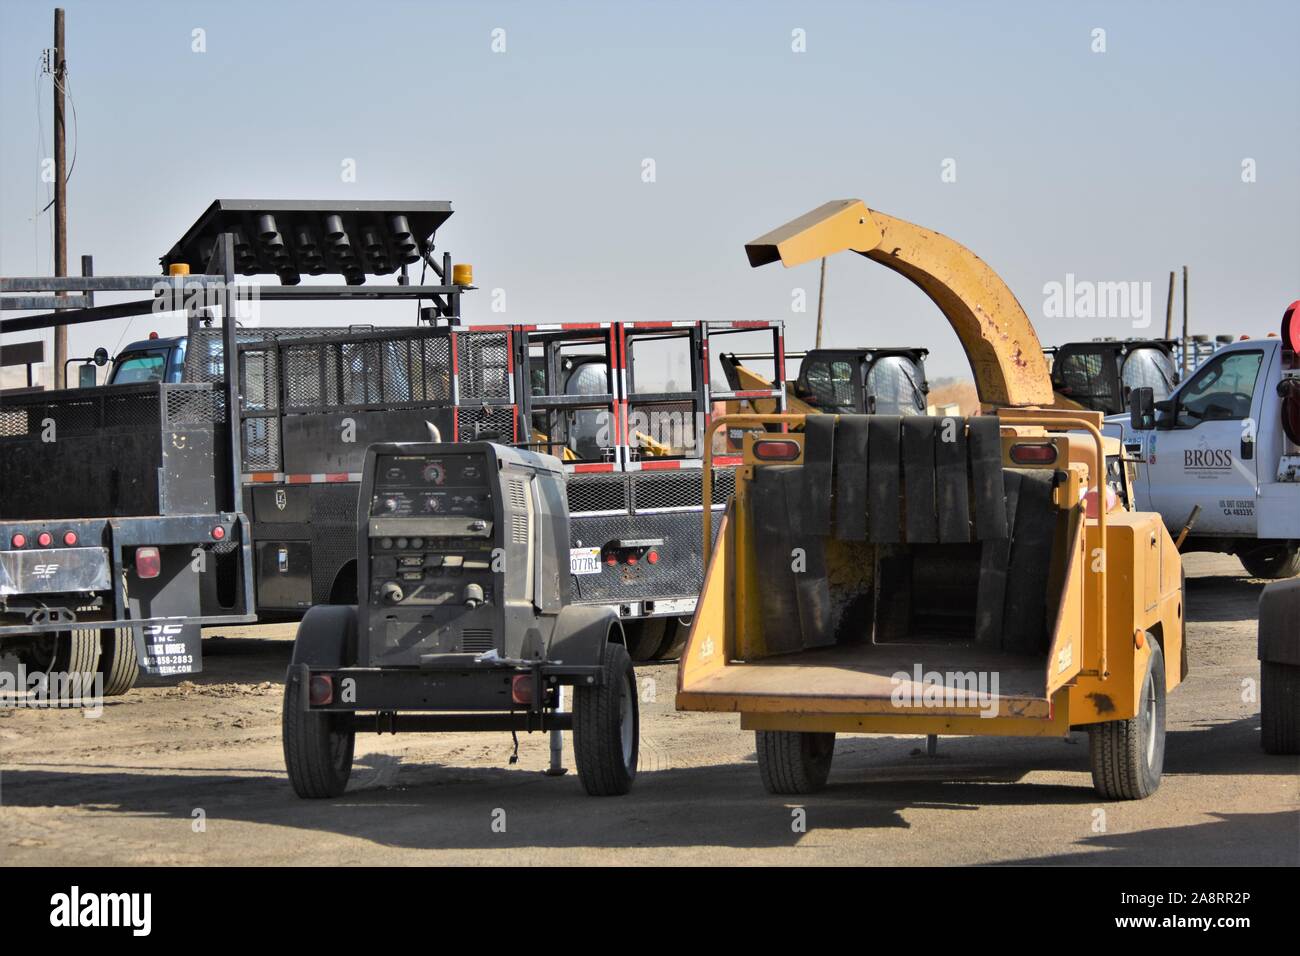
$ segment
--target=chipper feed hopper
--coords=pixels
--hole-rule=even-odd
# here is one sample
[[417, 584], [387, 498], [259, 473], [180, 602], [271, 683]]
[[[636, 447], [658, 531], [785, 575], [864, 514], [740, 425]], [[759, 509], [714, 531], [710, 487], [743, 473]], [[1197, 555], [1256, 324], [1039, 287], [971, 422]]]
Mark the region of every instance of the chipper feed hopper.
[[1094, 785], [1108, 799], [1144, 798], [1158, 787], [1163, 763], [1166, 695], [1186, 674], [1180, 556], [1158, 515], [1129, 511], [1106, 491], [1100, 412], [1052, 409], [1052, 386], [1035, 331], [1010, 290], [980, 258], [948, 238], [845, 200], [827, 204], [746, 246], [752, 266], [781, 261], [788, 267], [847, 249], [887, 266], [920, 286], [949, 319], [969, 356], [984, 414], [967, 418], [875, 415], [729, 415], [710, 426], [744, 430], [743, 459], [715, 546], [706, 534], [707, 576], [678, 674], [677, 709], [740, 712], [742, 728], [754, 730], [762, 782], [775, 794], [816, 791], [828, 778], [836, 733], [1059, 736], [1087, 727]]

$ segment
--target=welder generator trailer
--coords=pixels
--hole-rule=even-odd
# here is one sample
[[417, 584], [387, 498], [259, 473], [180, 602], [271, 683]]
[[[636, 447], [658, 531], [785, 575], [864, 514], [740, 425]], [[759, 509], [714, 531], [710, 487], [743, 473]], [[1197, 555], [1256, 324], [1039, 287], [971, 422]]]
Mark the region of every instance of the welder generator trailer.
[[[589, 795], [628, 793], [636, 773], [639, 735], [635, 675], [617, 612], [608, 606], [572, 604], [565, 471], [556, 457], [488, 442], [453, 443], [380, 443], [367, 448], [358, 504], [358, 606], [322, 605], [311, 608], [300, 624], [285, 685], [282, 733], [287, 772], [298, 796], [316, 798], [341, 795], [349, 778], [356, 732], [552, 731], [552, 770], [558, 770], [558, 732], [572, 729], [578, 774]], [[565, 687], [572, 688], [572, 709], [564, 711]]]

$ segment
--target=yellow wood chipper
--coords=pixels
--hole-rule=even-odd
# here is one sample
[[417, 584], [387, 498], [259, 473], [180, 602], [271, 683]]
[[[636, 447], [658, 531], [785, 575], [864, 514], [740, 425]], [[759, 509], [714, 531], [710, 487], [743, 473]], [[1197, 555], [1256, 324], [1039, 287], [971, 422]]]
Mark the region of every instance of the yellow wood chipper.
[[751, 266], [780, 261], [788, 267], [849, 249], [905, 275], [928, 295], [955, 328], [971, 364], [984, 414], [968, 417], [864, 415], [734, 415], [714, 421], [710, 428], [742, 429], [744, 460], [715, 545], [705, 527], [706, 579], [678, 673], [678, 710], [739, 712], [743, 729], [753, 729], [762, 781], [771, 793], [810, 793], [826, 783], [837, 733], [1064, 737], [1073, 729], [1088, 729], [1094, 787], [1108, 799], [1141, 799], [1157, 789], [1163, 768], [1166, 694], [1186, 676], [1180, 556], [1158, 515], [1134, 512], [1108, 486], [1100, 412], [1054, 409], [1050, 377], [1034, 329], [1010, 289], [980, 258], [947, 237], [869, 209], [858, 199], [828, 203], [747, 245]]

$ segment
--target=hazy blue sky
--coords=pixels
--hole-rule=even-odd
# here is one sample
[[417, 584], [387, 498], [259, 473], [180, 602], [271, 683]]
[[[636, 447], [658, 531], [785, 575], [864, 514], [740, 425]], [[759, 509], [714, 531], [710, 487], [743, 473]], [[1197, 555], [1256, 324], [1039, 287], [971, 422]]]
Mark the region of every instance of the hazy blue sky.
[[[256, 2], [68, 2], [70, 86], [77, 110], [76, 165], [70, 184], [70, 259], [93, 252], [98, 273], [153, 272], [159, 256], [213, 198], [451, 199], [457, 212], [440, 233], [440, 245], [474, 266], [478, 286], [505, 289], [508, 321], [674, 318], [785, 318], [792, 347], [811, 344], [818, 267], [748, 269], [742, 242], [828, 199], [848, 197], [943, 232], [973, 248], [1005, 277], [1048, 343], [1130, 332], [1129, 319], [1069, 320], [1044, 316], [1044, 285], [1073, 274], [1080, 280], [1151, 282], [1155, 332], [1161, 331], [1168, 270], [1190, 265], [1193, 331], [1270, 332], [1300, 290], [1300, 85], [1294, 62], [1300, 3], [574, 3]], [[0, 274], [50, 272], [50, 215], [32, 218], [48, 194], [38, 175], [50, 132], [49, 80], [36, 77], [41, 49], [51, 44], [52, 3], [6, 0], [0, 8]], [[932, 375], [965, 370], [956, 339], [924, 296], [898, 277], [854, 256], [830, 262], [827, 344], [921, 344], [932, 348]], [[121, 324], [74, 333], [73, 354], [118, 340]], [[499, 320], [484, 290], [465, 303], [469, 320]], [[375, 317], [333, 307], [321, 317], [342, 323]], [[791, 313], [793, 288], [808, 289], [809, 311]], [[341, 162], [356, 160], [357, 182], [341, 182]], [[642, 182], [643, 159], [655, 160], [656, 182]], [[806, 53], [792, 51], [793, 30], [806, 31]], [[940, 181], [944, 160], [955, 160], [956, 182]], [[205, 30], [206, 53], [192, 52], [194, 29]], [[505, 30], [506, 52], [492, 52], [495, 28]], [[1244, 159], [1255, 161], [1256, 182], [1242, 182]], [[1105, 30], [1105, 52], [1094, 52], [1094, 29]]]

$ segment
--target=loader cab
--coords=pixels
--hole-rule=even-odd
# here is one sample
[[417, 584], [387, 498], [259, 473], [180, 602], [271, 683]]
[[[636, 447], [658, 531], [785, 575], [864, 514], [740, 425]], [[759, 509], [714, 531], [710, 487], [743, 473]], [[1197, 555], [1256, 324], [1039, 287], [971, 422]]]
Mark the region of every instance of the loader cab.
[[187, 336], [155, 337], [131, 343], [122, 350], [113, 360], [106, 384], [135, 384], [156, 382], [173, 383], [182, 381], [187, 341]]
[[1053, 391], [1068, 403], [1110, 415], [1123, 413], [1128, 407], [1130, 394], [1134, 388], [1150, 387], [1157, 402], [1168, 397], [1179, 382], [1173, 351], [1173, 343], [1165, 340], [1106, 340], [1068, 344], [1047, 351], [1052, 358], [1051, 379]]
[[880, 414], [906, 416], [926, 414], [928, 389], [923, 362], [929, 350], [918, 348], [893, 349], [816, 349], [806, 353], [795, 383], [795, 395], [824, 413], [837, 414]]

